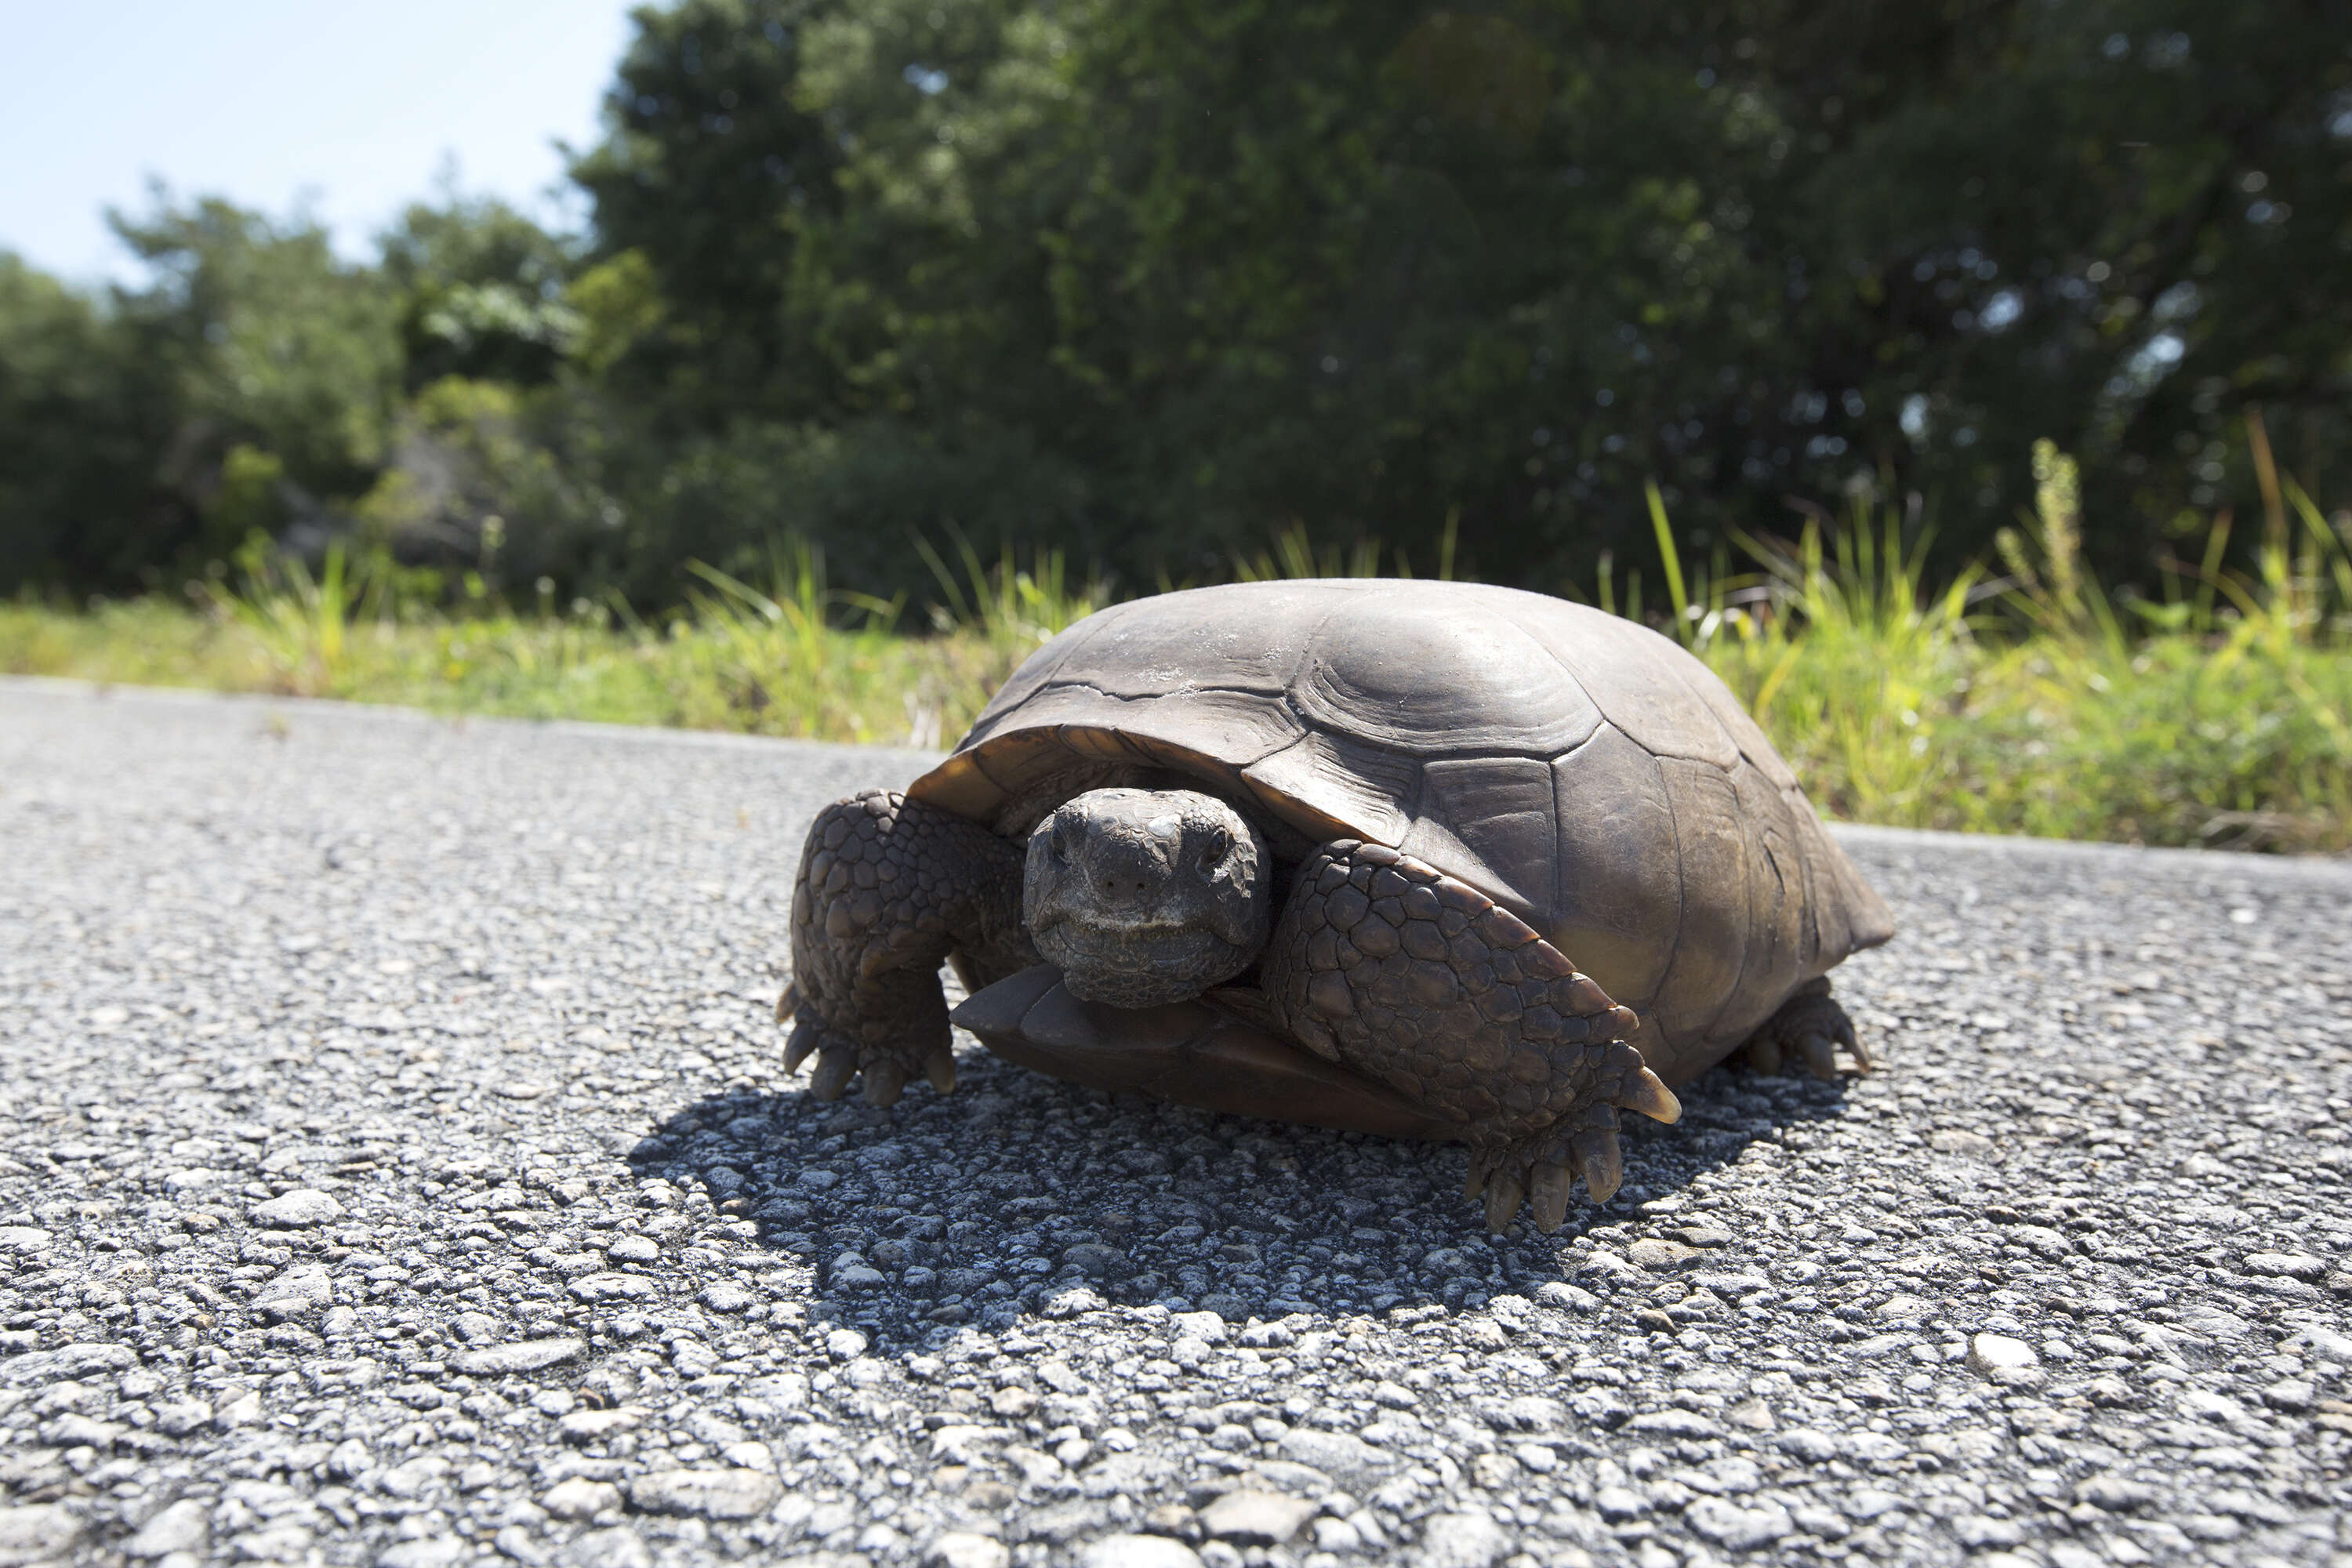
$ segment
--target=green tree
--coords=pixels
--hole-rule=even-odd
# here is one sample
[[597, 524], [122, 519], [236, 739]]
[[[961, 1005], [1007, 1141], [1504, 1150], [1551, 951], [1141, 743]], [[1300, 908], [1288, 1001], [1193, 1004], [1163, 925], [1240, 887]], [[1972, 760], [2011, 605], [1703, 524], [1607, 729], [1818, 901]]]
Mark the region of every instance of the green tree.
[[755, 397], [761, 412], [785, 417], [829, 412], [831, 385], [789, 320], [799, 237], [837, 209], [839, 150], [835, 134], [798, 103], [794, 89], [804, 26], [815, 8], [798, 0], [690, 0], [673, 8], [636, 12], [637, 35], [606, 98], [607, 138], [576, 163], [572, 173], [593, 198], [604, 253], [643, 258], [669, 309], [661, 331], [645, 333], [616, 374], [661, 390], [690, 422], [722, 426]]
[[1845, 267], [1831, 305], [1868, 330], [1845, 333], [1844, 357], [1911, 401], [1905, 434], [1924, 476], [1988, 516], [2018, 501], [2023, 453], [2042, 435], [2084, 457], [2091, 542], [2111, 563], [2137, 554], [2177, 507], [2252, 500], [2241, 421], [2249, 403], [2268, 405], [2307, 484], [2318, 493], [2342, 493], [2352, 427], [2352, 14], [2339, 4], [2269, 0], [2217, 7], [2179, 0], [2105, 0], [2105, 4], [2005, 7], [1975, 34], [1957, 93], [1906, 93], [1854, 129], [1810, 184]]
[[530, 386], [551, 382], [581, 335], [581, 317], [565, 294], [576, 261], [573, 244], [549, 232], [507, 204], [491, 198], [466, 198], [446, 187], [436, 204], [412, 204], [380, 240], [383, 280], [397, 295], [405, 384], [411, 392], [450, 375]]
[[[279, 464], [287, 487], [284, 502], [290, 509], [362, 493], [384, 459], [401, 389], [402, 362], [394, 298], [372, 268], [348, 264], [333, 256], [325, 230], [302, 218], [281, 224], [214, 198], [175, 206], [159, 189], [152, 212], [142, 219], [113, 215], [117, 233], [150, 268], [151, 283], [121, 296], [118, 309], [142, 360], [171, 377], [181, 418], [160, 476], [177, 504], [203, 515], [217, 492], [223, 461], [231, 448], [245, 446]], [[211, 538], [213, 549], [235, 542]]]
[[[2091, 542], [2111, 560], [2142, 553], [2172, 508], [2228, 494], [2227, 431], [2249, 395], [2287, 405], [2312, 464], [2336, 452], [2347, 403], [2345, 157], [2352, 148], [2352, 34], [2332, 5], [2259, 0], [2221, 15], [2175, 0], [2050, 7], [2001, 0], [1915, 7], [1765, 0], [1607, 8], [1553, 0], [1479, 15], [1400, 5], [1139, 0], [1132, 5], [690, 0], [644, 17], [613, 97], [613, 139], [582, 165], [604, 244], [645, 256], [667, 306], [669, 361], [636, 359], [702, 429], [771, 418], [863, 434], [841, 451], [893, 446], [1018, 479], [1009, 515], [1136, 573], [1212, 563], [1280, 521], [1384, 534], [1421, 553], [1452, 510], [1479, 571], [1547, 584], [1643, 537], [1641, 484], [1654, 476], [1696, 532], [1778, 522], [1786, 495], [1831, 499], [1857, 484], [1927, 491], [1953, 551], [1980, 550], [2021, 499], [2029, 443], [2043, 435], [2091, 455]], [[825, 524], [860, 540], [920, 522], [929, 501], [879, 476]], [[1003, 501], [966, 491], [963, 514]]]
[[28, 587], [79, 591], [129, 584], [180, 554], [190, 542], [184, 520], [172, 515], [157, 488], [159, 460], [176, 422], [174, 390], [139, 354], [122, 322], [95, 300], [69, 289], [9, 253], [0, 252], [0, 593]]
[[225, 551], [249, 528], [376, 526], [425, 552], [478, 563], [495, 530], [508, 569], [674, 600], [686, 558], [751, 564], [782, 531], [822, 542], [841, 582], [928, 589], [909, 533], [1061, 547], [1140, 584], [1220, 573], [1276, 528], [1384, 538], [1426, 569], [1452, 518], [1467, 570], [1550, 588], [1654, 549], [1643, 488], [1655, 479], [1690, 543], [1866, 489], [1925, 494], [1949, 561], [1982, 552], [2030, 496], [2030, 449], [2044, 437], [2082, 456], [2084, 541], [2095, 566], [2127, 580], [2179, 510], [2250, 501], [2242, 415], [2260, 403], [2283, 459], [2315, 494], [2352, 487], [2352, 38], [2341, 0], [2087, 0], [2063, 6], [2010, 0], [1666, 0], [1641, 7], [1521, 0], [1475, 12], [1389, 0], [684, 0], [642, 10], [607, 100], [607, 134], [573, 166], [595, 217], [589, 237], [551, 236], [509, 207], [443, 191], [382, 235], [380, 266], [341, 261], [317, 226], [159, 194], [146, 216], [116, 220], [152, 280], [100, 299], [0, 263], [0, 504], [12, 581], [119, 587]]

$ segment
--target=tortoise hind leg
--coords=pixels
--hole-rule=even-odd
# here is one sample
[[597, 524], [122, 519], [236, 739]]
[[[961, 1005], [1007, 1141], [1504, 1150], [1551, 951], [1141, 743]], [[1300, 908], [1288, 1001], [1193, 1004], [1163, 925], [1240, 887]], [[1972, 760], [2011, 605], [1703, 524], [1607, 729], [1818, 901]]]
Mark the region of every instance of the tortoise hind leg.
[[1572, 1176], [1580, 1174], [1596, 1203], [1612, 1195], [1622, 1178], [1617, 1114], [1630, 1109], [1670, 1122], [1680, 1106], [1629, 1041], [1637, 1021], [1529, 927], [1470, 887], [1414, 858], [1378, 846], [1340, 839], [1320, 848], [1302, 865], [1262, 968], [1267, 999], [1288, 1031], [1310, 1050], [1395, 1088], [1440, 1116], [1464, 1124], [1472, 1148], [1470, 1195], [1485, 1191], [1489, 1227], [1503, 1230], [1524, 1201], [1532, 1198], [1537, 1226], [1549, 1232], [1564, 1220]]
[[1746, 1061], [1755, 1071], [1778, 1074], [1792, 1058], [1817, 1078], [1827, 1081], [1837, 1079], [1835, 1047], [1843, 1044], [1854, 1057], [1858, 1072], [1868, 1073], [1874, 1064], [1843, 1008], [1831, 995], [1831, 981], [1822, 976], [1802, 986], [1745, 1042]]
[[791, 934], [793, 979], [778, 1004], [778, 1019], [795, 1019], [785, 1057], [788, 1072], [815, 1055], [811, 1093], [820, 1100], [836, 1100], [862, 1071], [865, 1099], [882, 1107], [896, 1102], [908, 1079], [922, 1074], [942, 1093], [954, 1086], [951, 1037], [939, 970], [951, 955], [967, 979], [993, 980], [1037, 962], [1021, 928], [1022, 849], [982, 828], [890, 791], [872, 790], [836, 803], [818, 815], [806, 839], [793, 902]]

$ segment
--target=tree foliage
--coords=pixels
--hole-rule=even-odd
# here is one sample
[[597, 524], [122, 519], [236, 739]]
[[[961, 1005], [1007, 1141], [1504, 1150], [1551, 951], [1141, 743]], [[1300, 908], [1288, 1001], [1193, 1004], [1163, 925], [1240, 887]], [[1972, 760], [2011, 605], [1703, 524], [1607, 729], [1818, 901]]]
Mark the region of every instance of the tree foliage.
[[[2126, 578], [2162, 552], [2175, 515], [2251, 500], [2242, 416], [2257, 404], [2307, 490], [2345, 495], [2352, 363], [2352, 27], [2337, 0], [1670, 0], [1638, 7], [1532, 0], [1457, 11], [1386, 0], [682, 0], [643, 11], [609, 95], [606, 136], [574, 164], [593, 223], [577, 241], [456, 195], [406, 214], [367, 269], [339, 265], [314, 232], [202, 203], [124, 226], [157, 271], [153, 288], [101, 303], [0, 278], [1, 415], [59, 437], [89, 407], [91, 442], [147, 443], [138, 462], [65, 461], [25, 508], [99, 507], [79, 527], [147, 544], [58, 548], [54, 575], [89, 584], [215, 538], [227, 515], [198, 492], [298, 492], [359, 518], [435, 516], [410, 542], [478, 558], [483, 519], [497, 517], [513, 569], [674, 599], [683, 560], [751, 561], [780, 531], [824, 543], [842, 581], [921, 587], [910, 533], [1061, 546], [1139, 582], [1220, 573], [1277, 528], [1385, 539], [1425, 564], [1454, 518], [1466, 569], [1549, 588], [1652, 548], [1642, 491], [1654, 479], [1696, 542], [1862, 490], [1922, 494], [1948, 560], [1981, 552], [2032, 493], [2031, 446], [2041, 437], [2082, 455], [2085, 548]], [[197, 520], [171, 529], [117, 523], [162, 497]], [[73, 376], [47, 344], [64, 333], [98, 346]]]
[[186, 542], [168, 519], [159, 517], [149, 474], [172, 435], [173, 398], [131, 344], [125, 329], [93, 302], [7, 254], [0, 253], [0, 586], [15, 579], [86, 586], [134, 580], [142, 565], [174, 555]]
[[577, 345], [582, 325], [579, 312], [564, 297], [578, 249], [501, 201], [466, 198], [452, 188], [438, 204], [413, 204], [381, 241], [383, 280], [396, 299], [405, 384], [411, 392], [451, 374], [530, 387], [550, 383]]
[[[1171, 0], [1072, 5], [691, 1], [646, 21], [615, 89], [614, 140], [583, 169], [606, 239], [638, 248], [700, 341], [735, 343], [740, 358], [696, 357], [696, 388], [720, 387], [720, 416], [890, 422], [911, 449], [1025, 447], [1042, 467], [1033, 525], [1128, 565], [1218, 557], [1285, 519], [1425, 545], [1452, 512], [1485, 572], [1541, 580], [1638, 535], [1644, 479], [1703, 527], [1770, 521], [1783, 500], [1890, 485], [1931, 496], [1955, 549], [1979, 549], [2020, 501], [2032, 440], [2052, 436], [2089, 460], [2095, 547], [2128, 559], [2177, 509], [2229, 494], [2232, 425], [2252, 399], [2294, 411], [2306, 465], [2323, 468], [2342, 444], [2352, 322], [2352, 37], [2336, 7], [2268, 0], [2218, 11], [2176, 0], [2061, 5], [1978, 0], [1906, 7], [1765, 0], [1612, 8], [1553, 3], [1458, 14], [1415, 5]], [[866, 521], [919, 527], [926, 499], [875, 493]]]

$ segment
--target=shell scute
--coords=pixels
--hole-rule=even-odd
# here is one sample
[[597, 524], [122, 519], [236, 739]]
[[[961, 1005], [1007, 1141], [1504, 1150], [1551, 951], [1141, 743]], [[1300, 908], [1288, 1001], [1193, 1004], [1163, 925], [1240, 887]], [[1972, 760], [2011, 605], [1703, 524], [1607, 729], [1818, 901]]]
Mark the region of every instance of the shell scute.
[[1674, 814], [1684, 896], [1682, 913], [1669, 964], [1657, 991], [1654, 1010], [1664, 1031], [1672, 1037], [1705, 1038], [1738, 989], [1748, 955], [1748, 845], [1735, 789], [1723, 768], [1678, 757], [1658, 759]]
[[1320, 620], [1330, 612], [1327, 595], [1315, 593], [1308, 584], [1265, 584], [1241, 614], [1219, 614], [1214, 604], [1202, 603], [1197, 614], [1171, 616], [1160, 613], [1164, 600], [1139, 600], [1111, 607], [1080, 624], [1096, 631], [1056, 665], [1055, 680], [1083, 683], [1120, 698], [1141, 699], [1216, 689], [1278, 697], [1297, 679]]
[[1577, 680], [1544, 644], [1507, 618], [1495, 616], [1432, 616], [1420, 589], [1390, 585], [1354, 596], [1324, 617], [1290, 696], [1301, 712], [1318, 724], [1412, 754], [1451, 757], [1481, 752], [1514, 752], [1547, 758], [1586, 739], [1602, 715]]
[[[1730, 776], [1747, 826], [1750, 942], [1745, 991], [1789, 992], [1804, 980], [1818, 950], [1809, 951], [1803, 911], [1811, 901], [1796, 848], [1795, 828], [1784, 796], [1759, 768], [1743, 763]], [[1750, 1021], [1729, 1020], [1745, 1033], [1764, 1020], [1765, 1011]]]
[[1419, 791], [1418, 769], [1411, 761], [1339, 735], [1309, 731], [1289, 747], [1260, 758], [1242, 769], [1241, 778], [1270, 810], [1306, 828], [1310, 837], [1331, 838], [1351, 831], [1365, 837], [1365, 851], [1394, 845], [1402, 839], [1410, 824], [1410, 805]]
[[1540, 640], [1595, 706], [1599, 713], [1644, 750], [1658, 757], [1680, 757], [1727, 769], [1739, 756], [1739, 747], [1699, 692], [1701, 683], [1718, 684], [1712, 673], [1679, 647], [1638, 625], [1591, 607], [1563, 603], [1538, 619], [1525, 606], [1514, 606], [1521, 628]]
[[1559, 826], [1559, 903], [1550, 927], [1554, 941], [1609, 990], [1638, 1011], [1646, 1011], [1664, 976], [1681, 927], [1685, 877], [1661, 761], [1610, 724], [1552, 766]]
[[1541, 918], [1556, 908], [1559, 841], [1554, 784], [1549, 759], [1504, 756], [1425, 762], [1417, 816], [1402, 844], [1405, 851]]

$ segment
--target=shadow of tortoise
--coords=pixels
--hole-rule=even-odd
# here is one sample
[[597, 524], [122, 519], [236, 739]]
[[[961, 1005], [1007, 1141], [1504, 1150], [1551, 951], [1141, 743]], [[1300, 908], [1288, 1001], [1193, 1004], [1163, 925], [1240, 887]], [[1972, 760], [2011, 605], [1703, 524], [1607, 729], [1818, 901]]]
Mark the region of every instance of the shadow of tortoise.
[[628, 1158], [637, 1176], [704, 1191], [719, 1209], [756, 1222], [756, 1244], [810, 1269], [812, 1299], [783, 1310], [860, 1329], [875, 1342], [905, 1349], [966, 1322], [1002, 1331], [1033, 1313], [1060, 1317], [1113, 1303], [1213, 1311], [1230, 1321], [1475, 1308], [1497, 1295], [1570, 1288], [1578, 1238], [1666, 1206], [1700, 1173], [1732, 1163], [1791, 1126], [1843, 1114], [1843, 1085], [1717, 1068], [1680, 1090], [1685, 1116], [1672, 1127], [1628, 1117], [1624, 1186], [1607, 1205], [1572, 1205], [1566, 1225], [1545, 1237], [1521, 1218], [1502, 1237], [1486, 1233], [1481, 1205], [1462, 1195], [1466, 1153], [1457, 1145], [1410, 1142], [1234, 1117], [1082, 1089], [966, 1048], [953, 1096], [915, 1090], [891, 1110], [816, 1101], [804, 1091], [716, 1095], [688, 1106], [642, 1140]]

